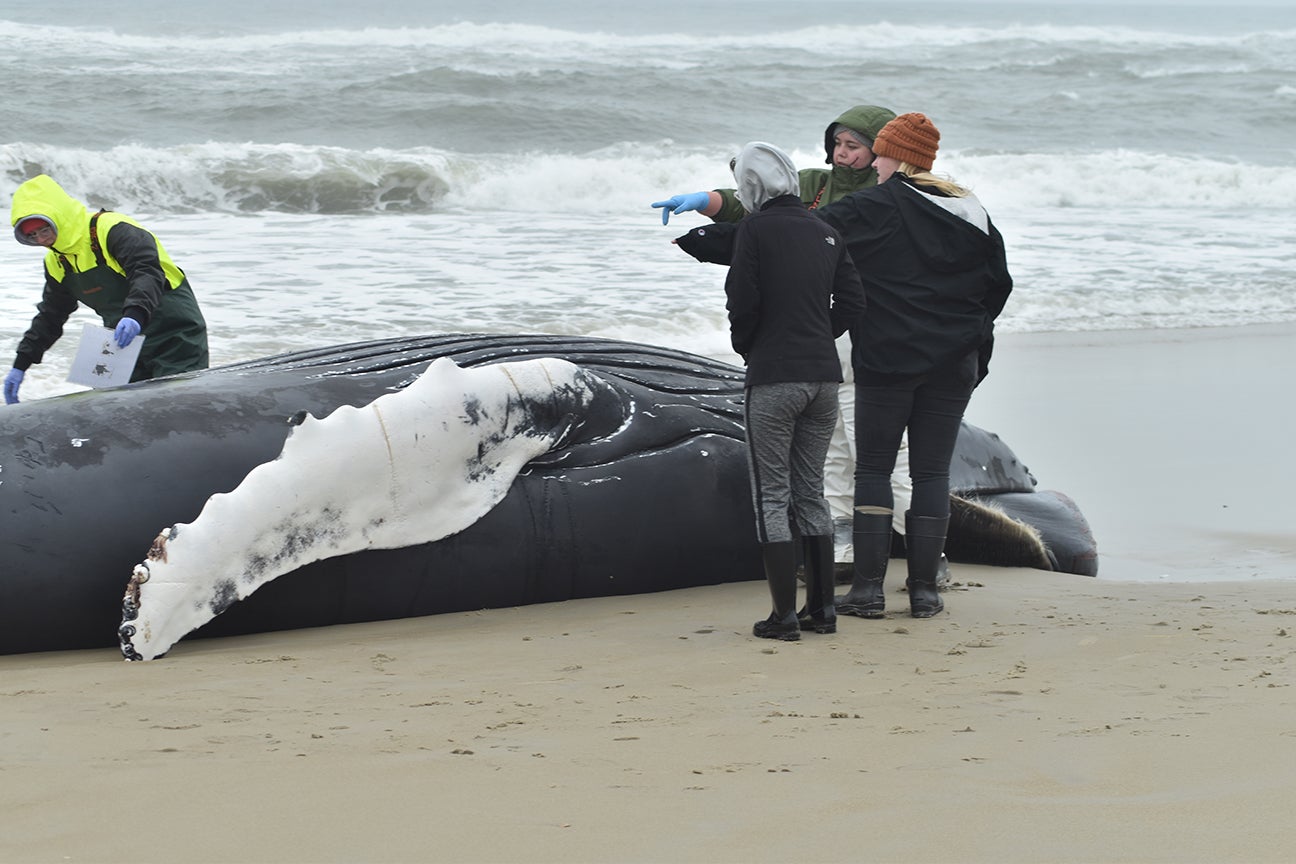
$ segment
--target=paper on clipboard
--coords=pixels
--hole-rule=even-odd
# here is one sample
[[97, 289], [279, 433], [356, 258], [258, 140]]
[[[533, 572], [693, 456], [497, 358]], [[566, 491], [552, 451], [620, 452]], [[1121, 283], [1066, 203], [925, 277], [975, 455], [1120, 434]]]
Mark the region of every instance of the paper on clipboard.
[[83, 326], [83, 333], [67, 379], [71, 383], [97, 388], [111, 387], [129, 383], [145, 337], [141, 335], [136, 336], [126, 348], [119, 348], [116, 343], [113, 330], [88, 323]]

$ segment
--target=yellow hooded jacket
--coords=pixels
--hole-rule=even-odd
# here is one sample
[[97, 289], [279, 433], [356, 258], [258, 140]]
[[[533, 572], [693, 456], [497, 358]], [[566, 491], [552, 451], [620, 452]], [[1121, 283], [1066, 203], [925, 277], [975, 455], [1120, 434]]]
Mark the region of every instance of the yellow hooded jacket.
[[[35, 217], [55, 228], [56, 238], [44, 255], [45, 291], [32, 325], [20, 342], [14, 367], [23, 370], [40, 361], [47, 349], [61, 337], [64, 323], [81, 301], [98, 313], [106, 327], [113, 328], [123, 316], [137, 319], [149, 341], [145, 344], [134, 380], [207, 367], [206, 325], [182, 270], [176, 265], [157, 238], [128, 216], [109, 211], [93, 214], [49, 176], [41, 174], [21, 184], [15, 192], [11, 208], [11, 221], [16, 239], [26, 245], [39, 245], [28, 239], [19, 226]], [[167, 359], [153, 368], [149, 360], [176, 338], [184, 344], [166, 350]], [[110, 250], [109, 233], [120, 225], [121, 229], [113, 236]]]
[[[59, 256], [65, 257], [77, 271], [89, 270], [97, 264], [90, 243], [90, 213], [83, 203], [73, 198], [51, 177], [41, 174], [21, 184], [15, 192], [11, 208], [11, 221], [19, 242], [32, 246], [17, 230], [19, 223], [34, 216], [43, 218], [55, 227], [57, 236], [54, 246], [46, 251], [45, 270], [59, 282], [63, 269]], [[169, 288], [175, 289], [186, 277], [155, 238], [159, 258]], [[97, 219], [97, 232], [101, 243], [114, 224], [125, 223], [143, 229], [138, 222], [122, 214], [106, 211]], [[104, 246], [104, 256], [108, 265], [123, 276], [130, 275]]]

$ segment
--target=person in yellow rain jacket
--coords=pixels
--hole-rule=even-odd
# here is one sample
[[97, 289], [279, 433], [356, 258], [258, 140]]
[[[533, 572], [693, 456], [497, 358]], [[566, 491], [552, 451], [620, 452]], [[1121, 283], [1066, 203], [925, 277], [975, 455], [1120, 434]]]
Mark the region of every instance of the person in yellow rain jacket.
[[20, 341], [13, 366], [4, 378], [3, 389], [6, 404], [18, 403], [18, 391], [27, 370], [62, 336], [65, 323], [81, 302], [95, 311], [113, 334], [118, 347], [125, 347], [142, 333], [146, 338], [130, 380], [136, 381], [207, 368], [209, 361], [206, 323], [184, 272], [175, 264], [156, 237], [128, 216], [104, 209], [92, 214], [84, 204], [72, 197], [49, 176], [43, 174], [23, 182], [14, 193], [10, 220], [19, 243], [45, 248], [43, 295], [31, 325]]

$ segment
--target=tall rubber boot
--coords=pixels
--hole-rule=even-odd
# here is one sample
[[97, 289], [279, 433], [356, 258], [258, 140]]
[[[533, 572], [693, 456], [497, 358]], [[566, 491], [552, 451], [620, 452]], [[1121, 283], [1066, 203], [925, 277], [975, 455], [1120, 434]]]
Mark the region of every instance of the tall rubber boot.
[[885, 609], [884, 580], [889, 562], [892, 538], [892, 516], [890, 512], [856, 513], [854, 519], [853, 545], [854, 549], [853, 579], [849, 591], [835, 598], [836, 613], [872, 619], [883, 618]]
[[755, 637], [793, 641], [800, 640], [800, 629], [796, 613], [797, 578], [796, 546], [790, 541], [761, 544], [762, 558], [772, 602], [772, 612], [768, 619], [756, 622], [752, 628]]
[[949, 519], [945, 517], [914, 516], [910, 511], [905, 513], [908, 577], [906, 583], [909, 595], [911, 616], [915, 618], [931, 618], [945, 608], [938, 589], [938, 576]]
[[807, 603], [798, 614], [799, 629], [822, 634], [836, 633], [836, 614], [834, 600], [834, 537], [830, 535], [804, 537], [802, 543], [806, 571]]

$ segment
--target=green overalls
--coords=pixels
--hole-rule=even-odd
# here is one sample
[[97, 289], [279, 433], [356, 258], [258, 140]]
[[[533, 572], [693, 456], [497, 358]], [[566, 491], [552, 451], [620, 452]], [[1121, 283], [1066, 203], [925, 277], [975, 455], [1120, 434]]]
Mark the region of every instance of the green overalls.
[[[131, 378], [132, 382], [206, 368], [209, 362], [205, 322], [186, 277], [175, 289], [165, 289], [162, 299], [142, 333], [146, 338]], [[93, 268], [78, 272], [63, 255], [57, 255], [65, 273], [59, 282], [73, 297], [99, 314], [106, 328], [115, 328], [120, 319], [129, 289], [129, 280], [108, 264], [98, 237], [97, 222], [103, 210], [90, 217], [90, 240], [96, 264]]]

